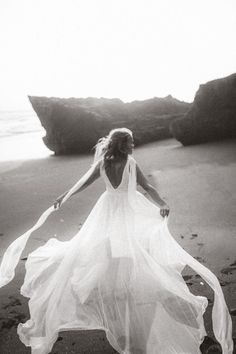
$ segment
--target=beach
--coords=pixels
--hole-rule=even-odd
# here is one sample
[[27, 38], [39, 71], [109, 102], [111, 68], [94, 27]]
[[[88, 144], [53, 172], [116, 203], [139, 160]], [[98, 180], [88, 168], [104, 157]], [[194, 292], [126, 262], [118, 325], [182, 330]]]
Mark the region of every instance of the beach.
[[[233, 322], [233, 337], [236, 337], [236, 300], [235, 296], [236, 290], [236, 244], [236, 140], [230, 140], [185, 147], [175, 139], [167, 139], [136, 148], [133, 155], [150, 182], [156, 187], [160, 195], [171, 207], [168, 222], [170, 232], [184, 249], [215, 273], [220, 281]], [[72, 186], [88, 169], [92, 162], [92, 155], [57, 157], [51, 156], [10, 160], [4, 159], [0, 164], [1, 201], [0, 210], [0, 259], [10, 243], [35, 224], [40, 215], [52, 204], [56, 197]], [[73, 235], [77, 233], [101, 194], [106, 189], [100, 178], [85, 190], [68, 200], [59, 211], [54, 212], [42, 227], [32, 235], [17, 267], [15, 278], [7, 285], [0, 290], [0, 354], [23, 354], [30, 353], [30, 349], [25, 347], [19, 339], [16, 330], [18, 323], [27, 321], [29, 317], [28, 299], [20, 295], [20, 288], [23, 282], [25, 271], [25, 259], [29, 253], [45, 243], [53, 236], [61, 240], [70, 240]], [[104, 354], [116, 353], [108, 343], [102, 331], [73, 331], [61, 333], [53, 348], [52, 354], [80, 353], [87, 354], [99, 353]], [[211, 311], [213, 300], [213, 291], [190, 269], [184, 269], [185, 280], [193, 294], [207, 296], [209, 305], [204, 316], [208, 336], [212, 338]]]

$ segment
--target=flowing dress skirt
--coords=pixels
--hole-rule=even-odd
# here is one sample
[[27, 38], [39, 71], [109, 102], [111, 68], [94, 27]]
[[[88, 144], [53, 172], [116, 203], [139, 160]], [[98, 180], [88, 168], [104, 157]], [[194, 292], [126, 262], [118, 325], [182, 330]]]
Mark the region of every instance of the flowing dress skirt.
[[53, 238], [30, 254], [26, 262], [26, 274], [20, 293], [29, 298], [30, 319], [25, 323], [20, 323], [16, 331], [24, 345], [32, 347], [32, 354], [46, 354], [51, 351], [60, 331], [94, 329], [103, 329], [112, 347], [120, 354], [194, 354], [201, 353], [199, 347], [206, 334], [203, 321], [203, 314], [208, 303], [207, 298], [193, 295], [189, 290], [181, 274], [185, 264], [181, 260], [181, 251], [185, 252], [174, 240], [168, 232], [167, 219], [157, 218], [150, 212], [154, 205], [136, 190], [137, 203], [141, 206], [137, 211], [132, 209], [128, 200], [128, 194], [124, 191], [114, 192], [106, 190], [100, 197], [79, 232], [69, 241], [63, 242]]

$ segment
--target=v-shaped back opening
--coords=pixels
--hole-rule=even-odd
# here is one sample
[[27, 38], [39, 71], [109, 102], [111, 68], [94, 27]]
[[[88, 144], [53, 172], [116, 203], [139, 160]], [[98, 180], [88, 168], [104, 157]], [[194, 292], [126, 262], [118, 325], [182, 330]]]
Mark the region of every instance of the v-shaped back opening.
[[102, 168], [104, 169], [104, 173], [109, 183], [114, 190], [116, 190], [122, 185], [124, 178], [125, 171], [128, 164], [129, 159], [129, 155], [128, 154], [127, 159], [122, 172], [121, 177], [120, 183], [116, 186], [114, 188], [114, 186], [111, 182], [111, 181], [106, 172], [105, 167], [104, 161], [103, 159], [103, 164]]

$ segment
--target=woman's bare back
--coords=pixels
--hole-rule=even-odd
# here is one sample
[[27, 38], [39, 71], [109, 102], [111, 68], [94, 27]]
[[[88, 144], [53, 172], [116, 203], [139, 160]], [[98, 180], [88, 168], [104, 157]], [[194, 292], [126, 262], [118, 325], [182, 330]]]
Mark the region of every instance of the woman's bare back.
[[124, 169], [126, 165], [127, 161], [127, 159], [121, 159], [123, 160], [118, 160], [110, 162], [111, 163], [106, 164], [105, 169], [106, 174], [110, 182], [115, 189], [118, 188], [122, 180]]

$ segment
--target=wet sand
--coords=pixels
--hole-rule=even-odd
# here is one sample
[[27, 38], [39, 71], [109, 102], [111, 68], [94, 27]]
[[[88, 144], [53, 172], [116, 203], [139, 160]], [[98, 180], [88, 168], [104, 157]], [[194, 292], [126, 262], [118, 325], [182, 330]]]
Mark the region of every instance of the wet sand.
[[[185, 250], [213, 271], [220, 280], [227, 304], [232, 314], [234, 337], [236, 337], [236, 296], [236, 237], [236, 141], [232, 140], [185, 147], [173, 138], [135, 149], [134, 156], [143, 171], [152, 184], [156, 186], [160, 194], [170, 206], [169, 227], [172, 234]], [[1, 200], [0, 211], [0, 258], [10, 243], [33, 225], [44, 210], [48, 208], [56, 197], [69, 188], [86, 172], [92, 161], [92, 156], [52, 157], [48, 158], [0, 163]], [[49, 217], [45, 225], [34, 233], [28, 243], [16, 272], [14, 280], [0, 290], [0, 354], [18, 353], [23, 354], [30, 353], [30, 349], [25, 347], [20, 341], [16, 332], [16, 328], [19, 322], [24, 322], [29, 318], [28, 299], [20, 295], [20, 290], [24, 277], [24, 263], [28, 253], [42, 245], [51, 237], [56, 237], [60, 240], [69, 240], [79, 229], [105, 187], [101, 178], [86, 190], [73, 197], [58, 211]], [[61, 333], [53, 348], [52, 354], [90, 353], [105, 354], [115, 353], [106, 340], [103, 331], [73, 331]], [[205, 347], [212, 343], [211, 312], [214, 292], [190, 269], [185, 268], [184, 277], [190, 289], [194, 294], [208, 296], [209, 305], [205, 315], [206, 330], [209, 336], [205, 342]], [[215, 353], [219, 352], [215, 346]]]

